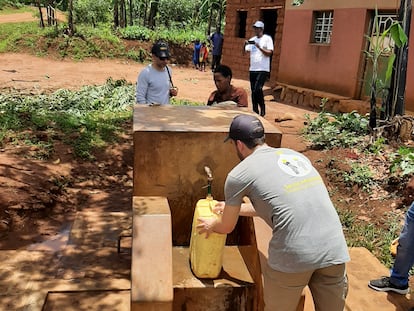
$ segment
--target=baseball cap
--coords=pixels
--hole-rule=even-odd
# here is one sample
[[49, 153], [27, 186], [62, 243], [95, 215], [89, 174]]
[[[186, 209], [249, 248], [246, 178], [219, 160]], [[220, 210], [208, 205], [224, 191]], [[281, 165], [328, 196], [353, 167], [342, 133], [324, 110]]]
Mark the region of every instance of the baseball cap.
[[250, 115], [242, 114], [235, 117], [234, 118], [230, 126], [228, 137], [223, 141], [225, 142], [230, 139], [235, 140], [248, 141], [252, 140], [256, 138], [260, 138], [264, 136], [264, 128], [262, 123], [257, 117]]
[[168, 45], [166, 42], [165, 42], [159, 41], [161, 42], [156, 42], [153, 46], [150, 52], [159, 58], [169, 58], [170, 56]]
[[253, 27], [260, 28], [264, 28], [264, 23], [261, 21], [256, 21], [253, 26]]

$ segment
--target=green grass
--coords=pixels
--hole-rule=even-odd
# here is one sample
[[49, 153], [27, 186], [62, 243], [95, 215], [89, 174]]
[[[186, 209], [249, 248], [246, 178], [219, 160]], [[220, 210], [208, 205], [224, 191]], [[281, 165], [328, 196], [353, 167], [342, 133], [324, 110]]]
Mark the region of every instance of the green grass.
[[11, 143], [31, 147], [36, 152], [30, 153], [31, 157], [46, 159], [53, 155], [53, 140], [60, 140], [72, 146], [76, 156], [85, 159], [94, 159], [94, 152], [107, 145], [116, 142], [125, 130], [125, 126], [132, 118], [132, 109], [135, 99], [135, 92], [133, 84], [128, 84], [123, 80], [116, 80], [108, 79], [107, 83], [101, 86], [86, 86], [78, 91], [60, 90], [48, 95], [29, 96], [17, 94], [0, 94], [0, 145]]
[[362, 247], [366, 248], [378, 258], [386, 267], [390, 268], [394, 261], [389, 248], [393, 240], [398, 237], [401, 227], [401, 220], [399, 215], [391, 213], [384, 215], [384, 222], [383, 226], [378, 226], [368, 221], [359, 220], [351, 210], [338, 210], [341, 222], [343, 226], [346, 239], [349, 247]]

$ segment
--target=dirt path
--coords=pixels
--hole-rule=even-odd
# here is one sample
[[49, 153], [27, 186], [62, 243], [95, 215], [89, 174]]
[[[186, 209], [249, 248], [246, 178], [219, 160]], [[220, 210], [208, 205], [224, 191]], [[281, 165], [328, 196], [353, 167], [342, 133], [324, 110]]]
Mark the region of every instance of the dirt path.
[[[129, 136], [120, 144], [110, 147], [97, 163], [86, 163], [76, 160], [66, 146], [58, 147], [50, 161], [29, 160], [23, 156], [27, 150], [10, 146], [0, 148], [0, 205], [12, 206], [12, 213], [2, 214], [5, 219], [0, 225], [0, 248], [19, 248], [53, 237], [66, 222], [70, 221], [74, 211], [84, 208], [99, 210], [128, 210], [130, 206], [133, 155], [130, 147], [132, 143]], [[51, 92], [60, 88], [78, 89], [85, 85], [101, 85], [109, 78], [126, 80], [131, 83], [135, 83], [138, 73], [145, 65], [133, 62], [117, 60], [88, 60], [80, 62], [42, 58], [24, 54], [0, 54], [0, 91], [5, 92], [12, 90], [32, 94]], [[201, 72], [192, 68], [173, 66], [173, 80], [179, 89], [178, 98], [204, 103], [215, 88], [211, 71]], [[305, 150], [305, 145], [299, 135], [299, 130], [303, 125], [305, 110], [271, 101], [272, 96], [267, 96], [267, 120], [273, 123], [275, 119], [286, 115], [289, 120], [276, 124], [284, 133], [281, 145], [301, 151]], [[73, 180], [81, 180], [71, 184], [64, 193], [54, 194], [56, 176], [69, 176]], [[54, 212], [52, 216], [44, 217], [45, 210], [35, 211], [33, 217], [24, 216], [20, 211], [45, 206], [52, 203]], [[248, 80], [234, 79], [233, 84], [244, 87], [250, 93]], [[105, 180], [117, 181], [119, 185], [112, 182], [105, 182]], [[103, 173], [101, 167], [107, 168]]]
[[[87, 60], [80, 62], [76, 62], [68, 60], [54, 60], [23, 54], [0, 54], [0, 88], [11, 88], [25, 92], [36, 93], [47, 91], [52, 91], [60, 88], [77, 89], [84, 85], [88, 85], [103, 84], [108, 78], [119, 79], [124, 79], [131, 83], [135, 83], [137, 78], [138, 72], [146, 65], [126, 60]], [[189, 68], [171, 65], [173, 73], [172, 76], [174, 84], [178, 87], [179, 91], [178, 98], [186, 99], [199, 102], [206, 102], [209, 95], [215, 88], [211, 72], [202, 72]], [[247, 89], [249, 85], [247, 81], [234, 79], [234, 83]]]

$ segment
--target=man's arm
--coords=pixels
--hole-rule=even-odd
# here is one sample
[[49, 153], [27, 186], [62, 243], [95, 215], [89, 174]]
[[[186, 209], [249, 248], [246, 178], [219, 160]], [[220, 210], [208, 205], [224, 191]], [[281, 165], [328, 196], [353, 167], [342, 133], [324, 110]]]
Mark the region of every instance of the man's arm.
[[136, 103], [141, 104], [147, 104], [146, 94], [147, 92], [148, 86], [148, 82], [145, 76], [144, 72], [141, 72], [138, 77], [137, 81], [136, 90]]
[[273, 54], [273, 50], [268, 49], [260, 47], [259, 43], [255, 43], [255, 45], [265, 56], [269, 57]]
[[217, 218], [203, 218], [201, 217], [197, 219], [198, 223], [197, 228], [200, 234], [206, 233], [206, 238], [213, 232], [224, 234], [230, 233], [235, 227], [237, 223], [238, 218], [241, 207], [239, 206], [230, 206], [226, 205], [221, 216]]
[[225, 205], [225, 202], [219, 202], [214, 208], [214, 212], [222, 215], [216, 219], [212, 218], [199, 218], [198, 220], [199, 224], [197, 226], [200, 234], [205, 233], [207, 238], [212, 232], [227, 234], [233, 231], [237, 223], [239, 216], [246, 216], [250, 217], [257, 216], [257, 214], [252, 204], [250, 203], [242, 203], [241, 206], [235, 206]]

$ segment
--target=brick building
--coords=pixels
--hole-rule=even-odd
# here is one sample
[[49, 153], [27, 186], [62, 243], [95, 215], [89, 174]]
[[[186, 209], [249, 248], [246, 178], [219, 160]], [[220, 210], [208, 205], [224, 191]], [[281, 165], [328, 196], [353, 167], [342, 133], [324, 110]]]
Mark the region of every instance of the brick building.
[[[328, 97], [332, 99], [329, 103], [337, 112], [340, 101], [355, 101], [352, 110], [363, 104], [361, 111], [366, 111], [368, 106], [365, 102], [369, 96], [372, 67], [371, 61], [365, 56], [370, 47], [370, 41], [367, 37], [373, 37], [373, 22], [376, 8], [378, 9], [381, 30], [386, 29], [397, 17], [400, 1], [392, 0], [307, 0], [300, 6], [292, 6], [292, 0], [227, 0], [225, 36], [223, 51], [223, 63], [230, 65], [236, 78], [248, 78], [249, 55], [242, 55], [243, 41], [253, 35], [252, 23], [256, 20], [263, 20], [265, 24], [265, 33], [271, 35], [275, 43], [270, 82], [271, 86], [279, 85], [284, 94], [290, 95], [284, 101], [300, 105], [304, 103], [314, 108], [319, 106], [321, 98]], [[405, 101], [405, 110], [414, 111], [414, 49], [408, 49], [408, 59]], [[387, 56], [380, 58], [380, 77], [384, 80], [387, 61]], [[414, 19], [411, 18], [411, 30], [408, 43], [414, 44]]]

